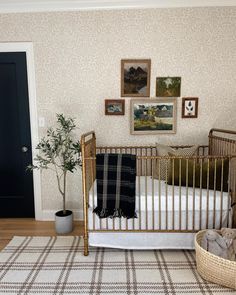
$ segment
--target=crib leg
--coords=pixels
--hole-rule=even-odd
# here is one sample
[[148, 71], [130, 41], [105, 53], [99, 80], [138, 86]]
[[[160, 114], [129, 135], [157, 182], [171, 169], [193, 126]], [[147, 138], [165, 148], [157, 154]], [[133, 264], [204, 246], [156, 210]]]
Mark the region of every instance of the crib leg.
[[88, 235], [84, 236], [84, 256], [88, 256], [89, 255], [88, 246], [88, 236], [86, 236]]

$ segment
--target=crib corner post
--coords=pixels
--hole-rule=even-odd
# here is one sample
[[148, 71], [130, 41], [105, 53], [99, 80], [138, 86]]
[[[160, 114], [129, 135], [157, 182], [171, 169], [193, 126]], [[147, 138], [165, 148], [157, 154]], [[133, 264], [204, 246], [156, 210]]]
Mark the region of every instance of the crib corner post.
[[88, 256], [89, 255], [88, 246], [88, 233], [85, 233], [84, 236], [84, 256]]

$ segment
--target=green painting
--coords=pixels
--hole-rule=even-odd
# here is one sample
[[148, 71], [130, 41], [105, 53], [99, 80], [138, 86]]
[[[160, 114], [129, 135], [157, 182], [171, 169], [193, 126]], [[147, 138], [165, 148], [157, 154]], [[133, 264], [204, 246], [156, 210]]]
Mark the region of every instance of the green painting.
[[180, 97], [181, 81], [181, 77], [159, 77], [157, 78], [156, 79], [156, 96], [159, 97]]

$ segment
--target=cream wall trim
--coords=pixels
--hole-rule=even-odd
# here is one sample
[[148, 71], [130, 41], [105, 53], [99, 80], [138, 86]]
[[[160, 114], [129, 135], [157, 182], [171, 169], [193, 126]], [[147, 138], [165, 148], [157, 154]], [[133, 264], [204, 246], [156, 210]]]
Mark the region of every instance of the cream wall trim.
[[201, 7], [224, 6], [236, 6], [236, 0], [169, 0], [118, 0], [120, 1], [112, 0], [47, 0], [0, 0], [0, 13], [32, 12], [53, 11], [67, 11], [86, 10], [109, 9], [124, 9], [135, 8], [139, 9], [146, 8], [187, 7]]
[[[55, 220], [55, 212], [58, 210], [43, 210], [42, 213], [42, 219], [40, 220], [47, 221], [51, 221]], [[82, 221], [83, 219], [83, 210], [73, 209], [74, 210], [69, 209], [74, 212], [73, 213], [74, 220], [78, 220]]]
[[[35, 74], [34, 61], [33, 48], [33, 44], [30, 42], [4, 42], [0, 44], [0, 52], [26, 52], [27, 64], [28, 87], [29, 97], [30, 120], [31, 130], [32, 154], [33, 159], [35, 155], [35, 148], [38, 142], [38, 127], [37, 112], [36, 97]], [[40, 173], [37, 169], [33, 171], [34, 187], [34, 192], [35, 214], [35, 220], [42, 220], [42, 212], [41, 189], [41, 180]]]

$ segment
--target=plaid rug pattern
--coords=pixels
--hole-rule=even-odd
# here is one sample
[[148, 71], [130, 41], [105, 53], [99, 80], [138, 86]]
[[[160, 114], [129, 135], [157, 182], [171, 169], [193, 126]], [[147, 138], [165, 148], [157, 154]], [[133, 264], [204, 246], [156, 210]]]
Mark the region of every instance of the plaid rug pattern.
[[61, 237], [15, 237], [0, 254], [0, 294], [76, 294], [112, 294], [116, 295], [123, 294], [135, 295], [148, 294], [220, 294], [236, 294], [236, 291], [213, 284], [207, 282], [201, 279], [196, 270], [194, 251], [174, 251], [166, 250], [138, 251], [95, 248], [91, 248], [89, 256], [83, 256], [83, 241], [81, 237]]

